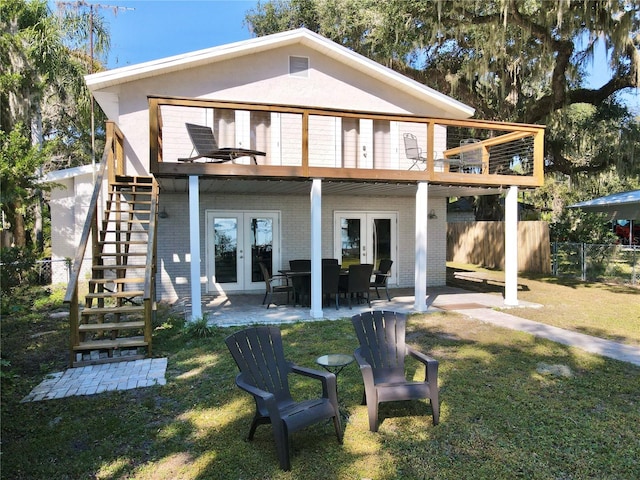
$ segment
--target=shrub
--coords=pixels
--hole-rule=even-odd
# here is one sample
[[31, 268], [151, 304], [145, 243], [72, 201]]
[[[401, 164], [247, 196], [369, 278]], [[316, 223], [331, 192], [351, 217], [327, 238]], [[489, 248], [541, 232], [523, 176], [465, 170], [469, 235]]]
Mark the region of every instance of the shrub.
[[186, 334], [192, 337], [197, 338], [205, 338], [212, 337], [215, 332], [215, 327], [208, 324], [208, 317], [206, 313], [200, 317], [192, 321], [186, 323], [184, 330]]
[[8, 293], [14, 288], [24, 283], [33, 283], [35, 273], [34, 269], [35, 261], [35, 255], [28, 249], [17, 247], [3, 248], [0, 252], [0, 257], [2, 264], [0, 271], [0, 286], [2, 293]]

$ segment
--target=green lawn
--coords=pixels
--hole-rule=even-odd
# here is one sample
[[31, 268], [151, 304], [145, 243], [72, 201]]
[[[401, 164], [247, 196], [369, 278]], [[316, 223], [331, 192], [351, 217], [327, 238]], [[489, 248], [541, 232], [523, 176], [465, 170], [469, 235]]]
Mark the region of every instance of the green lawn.
[[[578, 280], [536, 275], [521, 275], [518, 280], [519, 287], [518, 296], [519, 300], [540, 304], [542, 308], [509, 308], [508, 313], [524, 318], [583, 333], [632, 345], [640, 346], [640, 285], [635, 287], [611, 284], [582, 282]], [[451, 264], [449, 269], [463, 272], [457, 278], [456, 285], [470, 290], [491, 291], [496, 294], [503, 293], [504, 273], [458, 264]], [[478, 275], [485, 281], [482, 282], [466, 280], [465, 272], [471, 272], [475, 281]]]
[[[244, 441], [253, 412], [253, 400], [233, 385], [236, 369], [222, 339], [236, 329], [215, 329], [211, 338], [195, 338], [184, 333], [179, 319], [164, 311], [154, 334], [154, 355], [169, 357], [166, 386], [25, 404], [18, 403], [47, 373], [65, 368], [67, 339], [65, 321], [49, 319], [43, 312], [52, 309], [44, 297], [26, 306], [26, 299], [13, 299], [2, 320], [2, 354], [12, 364], [2, 372], [2, 478], [11, 479], [394, 479], [640, 479], [640, 368], [600, 357], [522, 333], [497, 328], [451, 313], [417, 315], [410, 318], [408, 337], [410, 343], [440, 360], [441, 424], [432, 426], [429, 405], [421, 401], [382, 405], [380, 432], [369, 433], [365, 406], [360, 405], [362, 382], [355, 364], [347, 367], [339, 377], [339, 396], [349, 415], [343, 445], [337, 444], [331, 423], [324, 423], [293, 435], [291, 472], [280, 471], [269, 426], [259, 426], [254, 442]], [[357, 342], [349, 320], [281, 326], [288, 357], [299, 364], [314, 367], [314, 358], [326, 352], [352, 352]], [[531, 301], [539, 288], [543, 299], [557, 291], [559, 313], [568, 294], [593, 296], [593, 292], [620, 293], [618, 305], [638, 301], [635, 293], [578, 284], [562, 286], [553, 281], [526, 280], [528, 290], [519, 297]], [[589, 329], [601, 314], [577, 305], [575, 327]], [[317, 386], [307, 380], [293, 384], [297, 397], [317, 392]], [[609, 321], [599, 331], [605, 336], [637, 338], [638, 333], [608, 331]], [[606, 311], [609, 305], [596, 301]]]

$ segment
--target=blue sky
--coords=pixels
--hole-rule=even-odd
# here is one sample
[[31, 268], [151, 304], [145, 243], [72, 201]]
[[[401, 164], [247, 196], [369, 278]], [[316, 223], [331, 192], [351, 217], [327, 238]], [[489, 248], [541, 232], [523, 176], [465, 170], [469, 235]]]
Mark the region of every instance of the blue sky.
[[[244, 22], [245, 13], [259, 4], [257, 0], [124, 0], [87, 1], [101, 6], [97, 9], [108, 23], [111, 34], [111, 49], [106, 66], [111, 69], [242, 40], [248, 39], [252, 36]], [[604, 53], [600, 52], [596, 57], [589, 82], [589, 87], [599, 87], [610, 79]], [[636, 90], [627, 89], [624, 96], [625, 102], [640, 116], [640, 93]], [[109, 7], [123, 7], [118, 9]]]

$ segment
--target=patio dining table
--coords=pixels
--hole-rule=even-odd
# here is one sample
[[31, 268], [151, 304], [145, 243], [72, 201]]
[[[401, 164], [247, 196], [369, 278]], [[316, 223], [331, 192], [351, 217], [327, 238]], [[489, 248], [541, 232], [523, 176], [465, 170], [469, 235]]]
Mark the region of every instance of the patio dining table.
[[[294, 305], [299, 304], [299, 305], [310, 306], [310, 284], [311, 270], [304, 270], [300, 271], [288, 269], [282, 269], [277, 272], [286, 276], [292, 285], [294, 290]], [[348, 270], [340, 269], [340, 283], [345, 282], [348, 277]], [[301, 303], [301, 298], [306, 296], [309, 302], [305, 304]], [[304, 288], [306, 283], [304, 279], [309, 279], [308, 288]]]
[[303, 305], [302, 301], [302, 297], [306, 296], [309, 300], [309, 304], [303, 304], [308, 307], [310, 303], [310, 291], [305, 291], [307, 290], [304, 286], [306, 282], [305, 279], [309, 278], [309, 285], [310, 283], [311, 271], [299, 271], [288, 269], [279, 270], [279, 272], [287, 277], [288, 281], [292, 284], [294, 293], [294, 305], [298, 304]]

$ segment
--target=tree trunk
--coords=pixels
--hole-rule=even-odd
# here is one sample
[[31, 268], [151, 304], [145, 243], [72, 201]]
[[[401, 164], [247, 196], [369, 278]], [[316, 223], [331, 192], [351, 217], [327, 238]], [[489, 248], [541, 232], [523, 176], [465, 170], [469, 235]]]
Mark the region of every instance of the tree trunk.
[[15, 246], [23, 248], [26, 246], [26, 235], [24, 223], [24, 216], [20, 211], [22, 208], [22, 202], [18, 201], [15, 205], [14, 221], [12, 225]]

